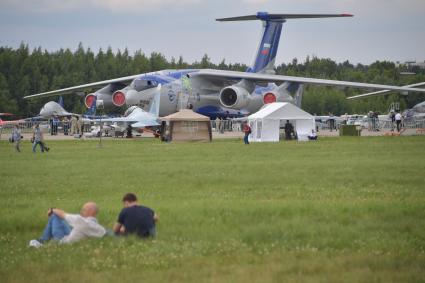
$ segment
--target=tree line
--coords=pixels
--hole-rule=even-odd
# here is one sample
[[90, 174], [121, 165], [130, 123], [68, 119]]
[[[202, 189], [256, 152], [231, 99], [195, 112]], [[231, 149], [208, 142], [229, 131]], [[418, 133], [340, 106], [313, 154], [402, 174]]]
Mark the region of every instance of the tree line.
[[[154, 51], [149, 56], [139, 50], [130, 55], [128, 50], [113, 52], [112, 47], [106, 50], [100, 49], [95, 53], [89, 48], [84, 48], [81, 42], [75, 52], [65, 48], [54, 52], [49, 52], [40, 47], [30, 50], [27, 44], [22, 43], [18, 48], [0, 47], [0, 112], [9, 112], [14, 113], [21, 117], [36, 115], [44, 103], [53, 98], [48, 98], [33, 100], [24, 100], [23, 96], [91, 82], [165, 69], [208, 68], [227, 70], [245, 71], [248, 66], [244, 64], [229, 64], [223, 59], [220, 63], [214, 64], [206, 54], [199, 62], [187, 63], [182, 56], [168, 60], [163, 54]], [[291, 63], [278, 65], [275, 73], [296, 76], [307, 76], [317, 78], [331, 79], [397, 85], [404, 85], [425, 81], [425, 71], [416, 69], [416, 75], [404, 75], [400, 74], [407, 66], [398, 66], [391, 62], [376, 62], [368, 66], [359, 64], [354, 65], [349, 62], [337, 63], [330, 59], [313, 58], [307, 57], [303, 62], [293, 59]], [[319, 115], [331, 112], [337, 115], [348, 113], [365, 113], [371, 110], [385, 113], [391, 102], [399, 101], [402, 109], [410, 107], [425, 99], [419, 94], [412, 94], [406, 97], [395, 94], [355, 101], [347, 101], [346, 97], [362, 93], [362, 90], [346, 88], [322, 87], [309, 85], [305, 89], [302, 106], [304, 110]], [[67, 95], [64, 100], [66, 110], [81, 114], [85, 110], [82, 96], [74, 95]]]

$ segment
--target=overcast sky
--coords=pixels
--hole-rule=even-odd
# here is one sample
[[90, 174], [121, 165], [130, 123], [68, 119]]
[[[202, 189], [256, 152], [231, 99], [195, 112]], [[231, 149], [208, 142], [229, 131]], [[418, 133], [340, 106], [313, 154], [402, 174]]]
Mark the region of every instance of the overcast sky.
[[260, 10], [272, 13], [354, 13], [354, 18], [316, 19], [291, 20], [284, 24], [277, 60], [277, 64], [290, 61], [295, 57], [303, 61], [308, 54], [341, 62], [347, 59], [354, 63], [369, 63], [379, 60], [403, 61], [410, 60], [425, 61], [425, 0], [208, 0], [0, 0], [0, 46], [18, 47], [22, 40], [32, 48], [39, 46], [48, 50], [56, 50], [60, 48], [70, 48], [75, 50], [80, 42], [96, 51], [101, 47], [105, 49], [110, 45], [114, 50], [127, 48], [132, 52], [139, 49], [148, 54], [153, 51], [161, 52], [168, 58], [182, 56], [189, 62], [200, 59], [206, 52], [217, 63], [224, 58], [229, 62], [237, 62], [251, 64], [260, 36], [260, 23], [256, 21], [219, 23], [215, 18], [253, 14]]

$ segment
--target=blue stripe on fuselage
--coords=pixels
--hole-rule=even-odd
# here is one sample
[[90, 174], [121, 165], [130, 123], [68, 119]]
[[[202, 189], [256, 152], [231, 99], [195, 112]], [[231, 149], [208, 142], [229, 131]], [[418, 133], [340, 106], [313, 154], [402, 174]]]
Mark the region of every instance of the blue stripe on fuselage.
[[238, 118], [247, 116], [249, 114], [247, 111], [241, 110], [230, 109], [214, 105], [208, 105], [198, 108], [196, 111], [197, 113], [210, 117], [210, 119], [223, 118], [221, 119], [234, 118]]
[[181, 70], [163, 71], [152, 73], [142, 75], [135, 80], [147, 80], [156, 82], [158, 84], [166, 84], [178, 79], [180, 79], [190, 73], [192, 73], [197, 71], [199, 70], [188, 69], [186, 70]]

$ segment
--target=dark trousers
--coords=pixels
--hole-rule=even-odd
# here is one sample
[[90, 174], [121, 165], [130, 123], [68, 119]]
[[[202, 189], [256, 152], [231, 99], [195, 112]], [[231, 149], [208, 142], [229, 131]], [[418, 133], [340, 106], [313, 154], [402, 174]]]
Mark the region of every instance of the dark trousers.
[[397, 120], [396, 123], [397, 127], [397, 131], [400, 132], [401, 128], [401, 120]]
[[249, 133], [245, 133], [244, 139], [244, 143], [247, 144], [249, 144], [249, 138], [248, 140], [249, 136]]
[[42, 152], [44, 152], [44, 143], [41, 141], [34, 141], [33, 146], [33, 152], [36, 152], [36, 146], [39, 145], [40, 145], [41, 151]]
[[285, 139], [287, 140], [291, 140], [292, 139], [291, 134], [291, 132], [285, 131]]

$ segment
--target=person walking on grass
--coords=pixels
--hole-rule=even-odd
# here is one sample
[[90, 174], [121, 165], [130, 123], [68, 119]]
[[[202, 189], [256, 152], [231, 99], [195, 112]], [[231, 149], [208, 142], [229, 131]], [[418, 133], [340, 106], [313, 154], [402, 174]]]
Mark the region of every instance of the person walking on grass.
[[43, 134], [38, 124], [36, 124], [34, 130], [33, 134], [32, 141], [33, 144], [32, 149], [35, 154], [37, 145], [39, 145], [42, 153], [43, 153], [45, 149], [44, 148], [43, 138]]
[[124, 195], [122, 201], [124, 207], [119, 214], [117, 223], [113, 227], [113, 232], [117, 235], [136, 235], [142, 238], [154, 237], [156, 234], [156, 223], [159, 219], [158, 215], [150, 208], [138, 204], [136, 195], [132, 193], [128, 193]]
[[77, 242], [83, 239], [92, 237], [97, 238], [103, 237], [106, 233], [105, 228], [98, 224], [96, 217], [98, 213], [98, 208], [95, 202], [87, 202], [82, 208], [79, 214], [70, 214], [60, 209], [54, 208], [50, 208], [47, 213], [48, 217], [48, 222], [41, 237], [30, 241], [28, 246], [38, 248], [52, 239], [60, 244]]
[[19, 127], [19, 125], [15, 125], [14, 129], [13, 130], [11, 138], [15, 145], [15, 151], [17, 152], [21, 152], [20, 147], [20, 143], [22, 138], [21, 131]]
[[252, 132], [248, 122], [246, 122], [243, 127], [244, 137], [244, 144], [249, 144], [249, 136], [251, 133]]

